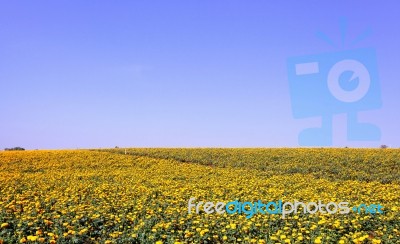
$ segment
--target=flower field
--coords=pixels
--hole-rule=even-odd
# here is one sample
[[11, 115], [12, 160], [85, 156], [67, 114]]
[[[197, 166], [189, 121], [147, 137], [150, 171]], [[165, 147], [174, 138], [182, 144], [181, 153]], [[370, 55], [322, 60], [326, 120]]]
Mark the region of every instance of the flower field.
[[[0, 243], [400, 243], [400, 150], [394, 149], [126, 149], [111, 149], [107, 150], [76, 150], [0, 152]], [[339, 202], [346, 201], [352, 206], [362, 204], [382, 204], [384, 213], [376, 214], [351, 212], [347, 214], [308, 214], [300, 213], [287, 215], [285, 219], [275, 214], [256, 214], [251, 219], [242, 214], [207, 214], [203, 212], [188, 214], [188, 201], [192, 196], [198, 201], [228, 202], [235, 200], [254, 202], [258, 200], [309, 201]]]

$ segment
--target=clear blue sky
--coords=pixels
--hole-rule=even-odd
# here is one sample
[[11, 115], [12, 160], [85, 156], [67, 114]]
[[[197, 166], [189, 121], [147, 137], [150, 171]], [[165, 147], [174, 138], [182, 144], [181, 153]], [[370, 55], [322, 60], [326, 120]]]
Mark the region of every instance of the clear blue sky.
[[[399, 62], [400, 52], [400, 3], [395, 1], [279, 1], [201, 1], [3, 1], [0, 5], [0, 148], [20, 146], [30, 149], [51, 148], [144, 147], [220, 147], [293, 147], [298, 145], [298, 135], [301, 130], [322, 123], [318, 118], [293, 119], [287, 67], [289, 57], [339, 51], [343, 48], [356, 48], [371, 47], [376, 49], [382, 100], [382, 109], [363, 112], [360, 118], [381, 128], [381, 140], [372, 142], [357, 141], [351, 142], [346, 140], [343, 115], [337, 115], [334, 120], [334, 146], [376, 147], [382, 143], [399, 148], [400, 100]], [[315, 36], [317, 31], [323, 31], [339, 44], [341, 39], [340, 20], [344, 16], [348, 21], [348, 30], [344, 46], [332, 46]], [[373, 33], [355, 46], [346, 46], [368, 27]]]

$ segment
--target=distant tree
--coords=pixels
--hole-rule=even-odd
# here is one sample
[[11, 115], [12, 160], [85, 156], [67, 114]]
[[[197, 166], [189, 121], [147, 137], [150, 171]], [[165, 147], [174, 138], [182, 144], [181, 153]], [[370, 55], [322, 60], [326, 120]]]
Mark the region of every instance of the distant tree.
[[389, 147], [388, 146], [383, 144], [383, 145], [380, 146], [381, 149], [385, 149]]
[[12, 148], [6, 148], [3, 150], [8, 151], [24, 151], [25, 149], [21, 147], [14, 147]]
[[116, 146], [115, 145], [115, 149], [118, 149], [120, 147]]

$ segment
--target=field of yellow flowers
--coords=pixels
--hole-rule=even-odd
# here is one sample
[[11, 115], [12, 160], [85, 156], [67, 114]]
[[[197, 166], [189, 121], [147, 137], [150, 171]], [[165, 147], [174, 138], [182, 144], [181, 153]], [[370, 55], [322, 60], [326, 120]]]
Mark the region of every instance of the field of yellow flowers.
[[[140, 149], [72, 150], [0, 152], [0, 243], [305, 243], [400, 243], [400, 150], [394, 149]], [[343, 214], [291, 214], [282, 219], [280, 215], [268, 214], [256, 214], [250, 219], [241, 214], [188, 214], [188, 200], [193, 196], [199, 201], [227, 202], [238, 199], [242, 201], [275, 200], [308, 202], [313, 201], [337, 202], [346, 201], [353, 205], [362, 204], [381, 204], [384, 208], [382, 214], [355, 213]]]

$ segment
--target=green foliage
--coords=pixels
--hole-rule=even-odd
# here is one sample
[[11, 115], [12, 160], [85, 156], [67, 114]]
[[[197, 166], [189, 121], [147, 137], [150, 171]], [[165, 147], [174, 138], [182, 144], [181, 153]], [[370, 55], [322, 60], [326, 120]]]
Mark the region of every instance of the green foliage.
[[[126, 149], [127, 154], [138, 156], [144, 156], [162, 159], [170, 159], [186, 163], [193, 163], [215, 167], [224, 167], [241, 168], [262, 170], [270, 175], [299, 173], [304, 174], [311, 174], [315, 177], [334, 181], [349, 180], [354, 180], [366, 182], [377, 181], [381, 183], [400, 183], [400, 150], [387, 148], [386, 150], [374, 149], [338, 148], [133, 148], [131, 149]], [[104, 149], [103, 151], [113, 152], [121, 154], [125, 154], [125, 149]]]
[[6, 148], [3, 150], [8, 151], [24, 151], [25, 149], [21, 147], [14, 147], [12, 148]]

